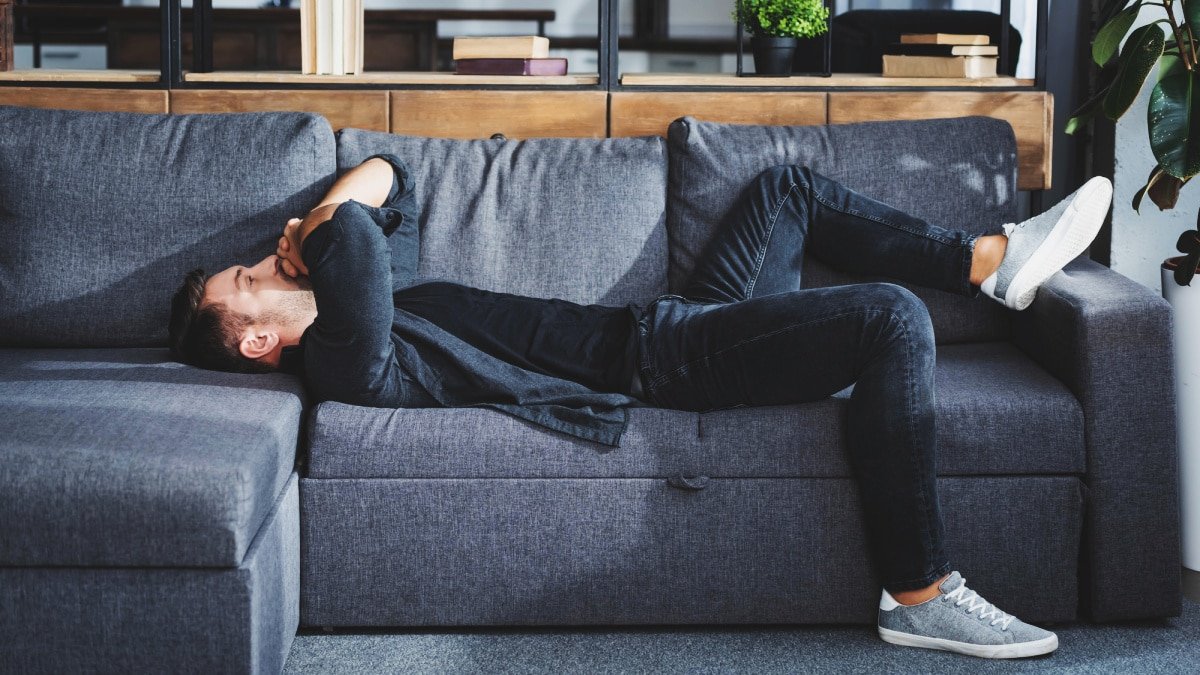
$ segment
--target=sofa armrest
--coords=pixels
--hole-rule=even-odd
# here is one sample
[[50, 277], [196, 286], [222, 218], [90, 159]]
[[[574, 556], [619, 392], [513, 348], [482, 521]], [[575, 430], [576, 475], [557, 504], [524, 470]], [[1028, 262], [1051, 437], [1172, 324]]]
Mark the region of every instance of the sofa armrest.
[[1172, 330], [1173, 315], [1170, 305], [1156, 293], [1088, 258], [1078, 258], [1040, 288], [1033, 304], [1026, 311], [1013, 313], [1013, 339], [1023, 351], [1066, 384], [1082, 404], [1085, 428], [1087, 503], [1081, 555], [1081, 610], [1094, 621], [1176, 616], [1181, 612], [1181, 565]]

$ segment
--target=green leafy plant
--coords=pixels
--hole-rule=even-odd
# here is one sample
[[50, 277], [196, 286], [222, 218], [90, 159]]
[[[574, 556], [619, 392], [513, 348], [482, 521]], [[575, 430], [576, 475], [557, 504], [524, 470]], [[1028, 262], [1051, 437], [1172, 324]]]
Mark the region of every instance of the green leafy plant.
[[736, 21], [740, 20], [752, 36], [810, 38], [819, 36], [828, 31], [829, 11], [822, 0], [736, 0], [731, 17]]
[[[1150, 96], [1146, 124], [1150, 137], [1150, 148], [1157, 162], [1133, 200], [1133, 209], [1141, 213], [1141, 199], [1148, 196], [1162, 210], [1174, 208], [1183, 186], [1200, 172], [1200, 86], [1197, 55], [1200, 50], [1200, 0], [1105, 0], [1099, 15], [1099, 29], [1092, 43], [1092, 58], [1100, 68], [1097, 91], [1067, 119], [1067, 133], [1073, 133], [1099, 112], [1114, 122], [1129, 109], [1154, 67], [1158, 66], [1158, 79]], [[1182, 233], [1175, 246], [1186, 258], [1175, 270], [1175, 282], [1182, 286], [1189, 286], [1200, 259], [1200, 219], [1199, 215], [1195, 230]], [[1143, 6], [1162, 7], [1163, 17], [1129, 32]], [[1128, 39], [1121, 48], [1121, 40], [1128, 34]]]
[[[1148, 105], [1148, 128], [1149, 144], [1157, 163], [1132, 200], [1132, 207], [1139, 212], [1142, 199], [1147, 196], [1162, 210], [1174, 208], [1182, 187], [1200, 172], [1200, 75], [1197, 68], [1200, 45], [1200, 0], [1106, 0], [1100, 10], [1100, 27], [1092, 44], [1092, 58], [1101, 68], [1098, 90], [1073, 113], [1066, 125], [1066, 133], [1072, 134], [1100, 111], [1114, 122], [1127, 112], [1151, 72], [1158, 66], [1157, 80]], [[1176, 269], [1173, 277], [1180, 285], [1189, 285], [1200, 261], [1200, 222], [1198, 218], [1197, 230], [1183, 233], [1176, 248], [1187, 257]], [[1129, 32], [1142, 7], [1160, 7], [1163, 17]], [[1117, 50], [1128, 33], [1124, 46]]]

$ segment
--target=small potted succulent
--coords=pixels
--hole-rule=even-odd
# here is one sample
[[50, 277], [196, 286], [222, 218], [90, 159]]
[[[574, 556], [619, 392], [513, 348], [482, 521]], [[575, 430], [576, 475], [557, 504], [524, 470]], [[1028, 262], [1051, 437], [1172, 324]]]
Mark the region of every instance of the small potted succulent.
[[791, 74], [793, 59], [799, 40], [811, 40], [828, 32], [829, 10], [823, 0], [735, 0], [732, 16], [735, 21], [740, 21], [751, 35], [751, 47], [754, 58], [755, 73], [786, 76]]

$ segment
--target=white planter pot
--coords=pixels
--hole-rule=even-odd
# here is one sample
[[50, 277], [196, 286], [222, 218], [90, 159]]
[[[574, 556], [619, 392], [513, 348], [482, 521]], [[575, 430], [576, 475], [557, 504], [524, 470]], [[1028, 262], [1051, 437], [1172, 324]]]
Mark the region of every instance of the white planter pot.
[[1183, 566], [1192, 570], [1200, 570], [1200, 274], [1196, 277], [1191, 286], [1178, 286], [1173, 277], [1173, 270], [1164, 265], [1161, 270], [1163, 296], [1173, 306], [1174, 320], [1174, 353], [1176, 380], [1182, 549]]

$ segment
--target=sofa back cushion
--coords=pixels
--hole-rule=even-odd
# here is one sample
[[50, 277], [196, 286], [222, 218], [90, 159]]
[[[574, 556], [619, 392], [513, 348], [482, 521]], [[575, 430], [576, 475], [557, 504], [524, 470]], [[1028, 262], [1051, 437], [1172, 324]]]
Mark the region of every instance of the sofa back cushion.
[[645, 302], [666, 291], [667, 247], [665, 223], [666, 167], [665, 143], [658, 137], [594, 139], [459, 140], [404, 136], [346, 128], [337, 135], [338, 170], [350, 169], [372, 154], [390, 152], [403, 159], [414, 176], [416, 201], [421, 211], [418, 277], [446, 279], [478, 288], [537, 297], [554, 297], [584, 304], [620, 305], [629, 302]]
[[63, 346], [165, 346], [170, 299], [187, 270], [200, 266], [210, 273], [236, 263], [249, 263], [273, 252], [282, 226], [289, 217], [302, 216], [331, 184], [335, 168], [332, 130], [322, 116], [296, 113], [165, 115], [42, 110], [2, 106], [0, 114], [0, 192], [0, 345]]
[[[803, 164], [860, 192], [940, 226], [992, 234], [1016, 217], [1016, 143], [1009, 123], [986, 117], [803, 126], [741, 125], [703, 122], [687, 116], [671, 123], [668, 133], [670, 170], [667, 225], [670, 244], [669, 285], [672, 293], [681, 293], [705, 246], [747, 184], [764, 169], [781, 164]], [[1009, 324], [1005, 308], [982, 296], [974, 300], [941, 291], [903, 284], [924, 300], [929, 308], [939, 343], [996, 339], [1008, 336]], [[817, 287], [873, 280], [897, 281], [883, 277], [861, 277], [839, 272], [806, 254], [803, 266], [802, 287]]]

